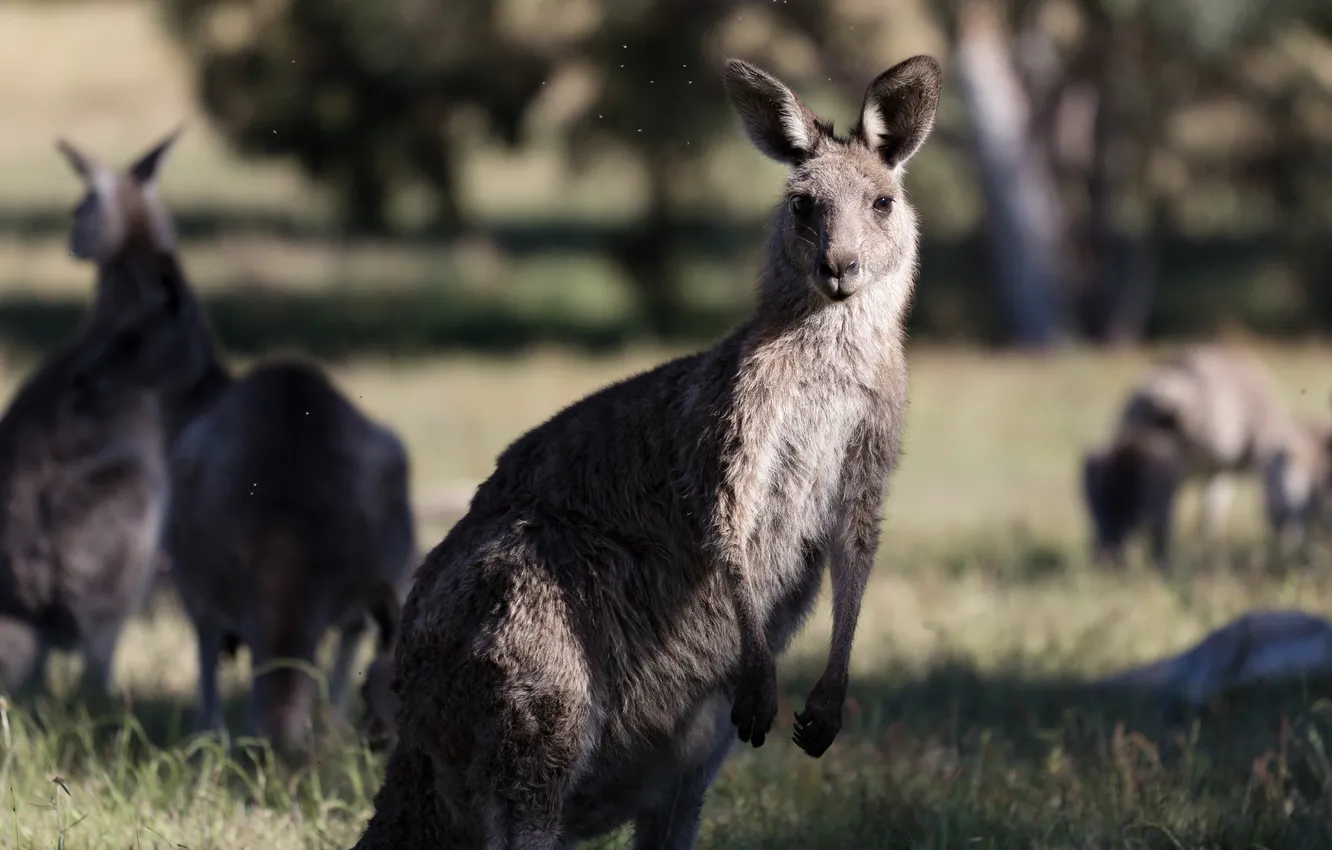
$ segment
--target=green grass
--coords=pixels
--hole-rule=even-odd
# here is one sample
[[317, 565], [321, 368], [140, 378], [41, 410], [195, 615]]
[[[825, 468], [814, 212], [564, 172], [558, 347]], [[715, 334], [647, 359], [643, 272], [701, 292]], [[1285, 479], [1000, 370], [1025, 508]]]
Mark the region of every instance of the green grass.
[[[1276, 693], [1239, 695], [1203, 723], [1170, 727], [1150, 706], [1100, 702], [1083, 689], [1086, 679], [1176, 650], [1250, 606], [1293, 605], [1317, 611], [1332, 610], [1332, 553], [1322, 553], [1314, 567], [1277, 574], [1256, 554], [1257, 500], [1252, 486], [1237, 501], [1233, 544], [1222, 558], [1206, 560], [1186, 541], [1179, 572], [1162, 577], [1140, 566], [1120, 575], [1087, 567], [1075, 472], [1077, 452], [1104, 435], [1117, 400], [1149, 355], [1071, 355], [1046, 361], [923, 348], [914, 354], [905, 458], [890, 495], [882, 556], [868, 592], [854, 659], [847, 728], [823, 760], [809, 760], [788, 741], [790, 717], [818, 673], [831, 626], [826, 599], [781, 667], [786, 699], [775, 736], [761, 750], [737, 749], [708, 800], [703, 846], [832, 848], [1223, 847], [1311, 848], [1328, 846], [1332, 769], [1325, 751], [1332, 689], [1292, 687]], [[62, 699], [78, 663], [58, 658], [49, 702], [11, 706], [0, 715], [0, 847], [350, 848], [367, 815], [383, 764], [341, 733], [327, 738], [316, 761], [284, 765], [188, 740], [196, 671], [192, 633], [168, 598], [132, 623], [117, 659], [116, 682], [122, 705], [98, 713]], [[368, 410], [399, 428], [411, 448], [418, 497], [450, 482], [480, 480], [507, 442], [579, 395], [668, 356], [657, 350], [597, 359], [550, 351], [506, 359], [453, 358], [428, 362], [362, 362], [336, 369], [338, 380]], [[1331, 376], [1325, 349], [1264, 348], [1293, 405], [1308, 413], [1324, 410]], [[238, 730], [247, 673], [244, 662], [224, 677], [231, 727]], [[422, 543], [438, 541], [443, 525], [423, 528]], [[19, 366], [4, 373], [6, 394]], [[621, 834], [604, 846], [627, 846]]]

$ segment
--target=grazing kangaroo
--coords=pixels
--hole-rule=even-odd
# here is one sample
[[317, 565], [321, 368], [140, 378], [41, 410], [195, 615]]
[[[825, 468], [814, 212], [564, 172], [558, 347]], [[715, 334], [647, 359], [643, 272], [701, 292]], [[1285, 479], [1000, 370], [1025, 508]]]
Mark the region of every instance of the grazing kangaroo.
[[1295, 422], [1289, 440], [1274, 453], [1264, 466], [1265, 502], [1267, 517], [1277, 546], [1284, 550], [1297, 549], [1307, 554], [1309, 545], [1318, 537], [1325, 537], [1332, 528], [1330, 512], [1332, 503], [1332, 425], [1325, 421], [1302, 418]]
[[794, 741], [811, 756], [822, 756], [840, 730], [850, 654], [864, 590], [876, 554], [885, 486], [899, 454], [908, 383], [902, 322], [913, 294], [918, 240], [916, 215], [902, 192], [904, 168], [932, 129], [940, 88], [940, 65], [917, 55], [884, 72], [868, 86], [855, 129], [840, 138], [779, 80], [739, 59], [725, 65], [725, 88], [751, 142], [790, 169], [783, 199], [772, 215], [754, 315], [709, 351], [678, 359], [600, 390], [563, 410], [507, 447], [461, 519], [420, 566], [404, 605], [395, 649], [398, 741], [359, 848], [562, 848], [634, 821], [637, 848], [690, 848], [696, 844], [703, 798], [736, 738], [760, 746], [771, 732], [778, 706], [776, 660], [813, 608], [827, 558], [834, 592], [832, 638], [826, 668], [796, 720]]
[[[1205, 537], [1215, 537], [1230, 507], [1236, 474], [1265, 475], [1273, 518], [1280, 506], [1304, 502], [1293, 488], [1302, 476], [1265, 471], [1274, 458], [1299, 441], [1299, 429], [1262, 361], [1248, 352], [1217, 346], [1194, 346], [1158, 364], [1136, 385], [1123, 409], [1110, 447], [1088, 452], [1083, 459], [1083, 490], [1093, 527], [1093, 558], [1121, 562], [1128, 537], [1145, 524], [1154, 558], [1160, 565], [1168, 558], [1174, 501], [1178, 490], [1186, 481], [1202, 479], [1204, 488], [1200, 521]], [[1286, 453], [1287, 463], [1305, 463], [1311, 456], [1308, 452]]]
[[[160, 149], [140, 161], [124, 179], [93, 183], [77, 214], [72, 249], [76, 256], [97, 260], [99, 271], [98, 307], [75, 338], [63, 346], [19, 389], [0, 423], [0, 487], [5, 511], [0, 516], [0, 652], [6, 687], [15, 691], [40, 679], [49, 649], [81, 650], [84, 661], [82, 688], [92, 697], [108, 692], [114, 655], [123, 626], [144, 601], [158, 562], [159, 543], [168, 496], [168, 475], [159, 396], [194, 382], [205, 364], [195, 336], [196, 315], [170, 248], [170, 236], [155, 227], [141, 201], [150, 190]], [[140, 303], [105, 310], [118, 288], [138, 291]]]

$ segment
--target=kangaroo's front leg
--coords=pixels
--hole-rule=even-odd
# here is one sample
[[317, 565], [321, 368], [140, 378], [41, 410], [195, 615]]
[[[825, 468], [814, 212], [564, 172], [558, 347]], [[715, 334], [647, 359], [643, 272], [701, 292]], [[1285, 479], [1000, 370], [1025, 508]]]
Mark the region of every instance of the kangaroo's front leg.
[[833, 593], [833, 625], [828, 659], [823, 673], [808, 697], [804, 711], [795, 717], [794, 742], [810, 756], [818, 758], [830, 747], [841, 728], [843, 707], [848, 686], [850, 657], [864, 595], [879, 543], [880, 532], [883, 477], [875, 473], [874, 458], [861, 451], [860, 456], [868, 462], [857, 470], [864, 478], [848, 493], [831, 553], [831, 577]]

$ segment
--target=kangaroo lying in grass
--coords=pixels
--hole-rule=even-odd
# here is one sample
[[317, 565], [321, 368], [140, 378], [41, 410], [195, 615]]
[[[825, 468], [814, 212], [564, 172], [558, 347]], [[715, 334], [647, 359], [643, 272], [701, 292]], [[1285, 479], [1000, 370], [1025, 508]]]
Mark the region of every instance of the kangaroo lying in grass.
[[556, 850], [634, 822], [637, 848], [693, 848], [705, 794], [736, 739], [762, 746], [779, 708], [776, 660], [809, 615], [829, 561], [833, 596], [833, 632], [826, 669], [796, 719], [794, 741], [812, 757], [822, 756], [840, 730], [850, 654], [864, 590], [877, 551], [885, 486], [898, 458], [908, 385], [902, 321], [913, 292], [918, 240], [916, 216], [903, 193], [904, 168], [932, 129], [940, 88], [940, 66], [925, 55], [891, 67], [869, 84], [854, 130], [840, 137], [779, 80], [740, 59], [726, 63], [725, 87], [752, 143], [789, 169], [783, 199], [772, 215], [755, 314], [710, 350], [675, 360], [583, 398], [508, 446], [462, 518], [420, 566], [403, 607], [395, 656], [398, 739], [359, 848], [468, 848]]
[[1332, 675], [1332, 623], [1321, 617], [1295, 609], [1250, 612], [1216, 629], [1189, 648], [1173, 656], [1138, 666], [1099, 681], [1097, 686], [1110, 690], [1138, 693], [1162, 700], [1165, 710], [1202, 710], [1212, 701], [1232, 690], [1262, 684], [1276, 684]]
[[1083, 489], [1093, 528], [1093, 556], [1098, 560], [1122, 561], [1126, 540], [1145, 525], [1154, 559], [1161, 565], [1168, 557], [1174, 506], [1179, 487], [1195, 479], [1203, 484], [1201, 523], [1204, 535], [1214, 537], [1228, 514], [1236, 474], [1261, 476], [1266, 486], [1269, 523], [1302, 522], [1314, 497], [1319, 453], [1308, 446], [1308, 431], [1293, 418], [1262, 361], [1246, 351], [1216, 346], [1195, 346], [1156, 365], [1134, 389], [1123, 408], [1110, 446], [1086, 453], [1083, 464]]

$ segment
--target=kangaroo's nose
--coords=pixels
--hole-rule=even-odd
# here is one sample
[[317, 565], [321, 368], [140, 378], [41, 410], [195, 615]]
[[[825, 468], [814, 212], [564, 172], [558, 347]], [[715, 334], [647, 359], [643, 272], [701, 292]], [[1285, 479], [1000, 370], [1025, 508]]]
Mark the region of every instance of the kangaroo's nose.
[[830, 254], [824, 256], [819, 265], [819, 271], [824, 277], [843, 279], [853, 277], [858, 274], [860, 267], [858, 257], [852, 255]]

